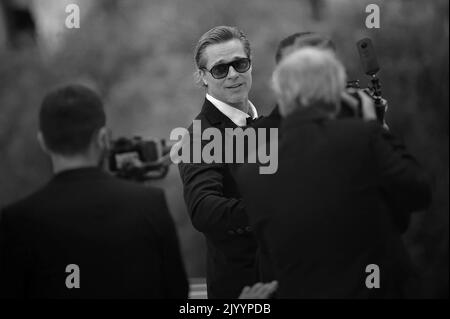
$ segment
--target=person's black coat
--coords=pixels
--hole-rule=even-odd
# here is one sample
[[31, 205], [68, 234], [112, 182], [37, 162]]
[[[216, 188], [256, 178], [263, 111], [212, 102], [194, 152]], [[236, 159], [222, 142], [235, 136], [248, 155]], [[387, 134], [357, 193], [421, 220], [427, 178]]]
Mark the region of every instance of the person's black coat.
[[[184, 198], [194, 227], [205, 235], [207, 246], [207, 282], [208, 298], [237, 298], [244, 287], [258, 281], [257, 252], [257, 245], [252, 231], [249, 226], [247, 214], [231, 172], [231, 164], [221, 163], [179, 163], [179, 169], [184, 188]], [[201, 122], [201, 132], [210, 127], [219, 128], [223, 134], [225, 129], [238, 127], [211, 103], [206, 98], [201, 113], [195, 118]], [[192, 124], [188, 130], [192, 137], [193, 129]], [[202, 141], [203, 146], [209, 141]]]
[[[0, 220], [0, 288], [2, 297], [9, 298], [188, 298], [188, 284], [184, 267], [181, 258], [176, 230], [168, 209], [163, 191], [152, 187], [146, 187], [114, 178], [96, 168], [83, 168], [59, 172], [49, 183], [32, 195], [4, 209]], [[80, 272], [80, 288], [67, 289], [66, 279], [71, 273], [66, 273], [66, 267], [71, 264], [78, 265]]]
[[[257, 256], [258, 260], [259, 276], [261, 282], [270, 282], [276, 279], [275, 278], [273, 267], [273, 263], [271, 262], [267, 247], [262, 237], [260, 223], [253, 223], [252, 226], [253, 232], [258, 244], [258, 252]], [[277, 104], [267, 116], [260, 116], [256, 119], [250, 122], [247, 127], [255, 129], [255, 131], [257, 138], [257, 148], [253, 150], [249, 150], [249, 152], [254, 152], [257, 154], [260, 141], [258, 136], [260, 129], [266, 130], [266, 150], [270, 149], [269, 143], [272, 138], [270, 131], [272, 129], [277, 129], [279, 138], [279, 130], [281, 123], [281, 117], [278, 106]], [[237, 174], [241, 171], [244, 171], [248, 169], [252, 169], [252, 163], [248, 163], [248, 159], [244, 159], [244, 163], [233, 165], [231, 171], [235, 179]]]
[[280, 114], [278, 105], [276, 105], [270, 113], [266, 116], [261, 116], [258, 120], [251, 124], [252, 127], [256, 129], [260, 128], [264, 128], [268, 129], [273, 128], [278, 128], [279, 130], [281, 123], [281, 116]]
[[[430, 200], [430, 191], [427, 179], [412, 156], [407, 153], [404, 147], [376, 122], [367, 122], [357, 119], [330, 120], [318, 110], [312, 107], [297, 111], [283, 120], [281, 126], [279, 153], [279, 170], [273, 175], [258, 175], [258, 164], [243, 166], [237, 173], [237, 181], [252, 224], [258, 232], [258, 242], [267, 247], [279, 285], [277, 296], [281, 298], [331, 298], [402, 297], [410, 287], [414, 273], [407, 252], [401, 239], [401, 233], [407, 226], [411, 212], [425, 208]], [[366, 266], [371, 264], [379, 265], [381, 275], [381, 289], [368, 289], [365, 284]]]

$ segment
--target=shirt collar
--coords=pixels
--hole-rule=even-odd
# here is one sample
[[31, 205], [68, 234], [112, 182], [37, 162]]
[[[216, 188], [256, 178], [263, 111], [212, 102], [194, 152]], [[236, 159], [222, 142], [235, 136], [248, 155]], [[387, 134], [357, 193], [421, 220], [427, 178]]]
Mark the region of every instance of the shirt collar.
[[249, 114], [246, 113], [219, 100], [215, 98], [208, 94], [206, 94], [206, 98], [222, 113], [238, 126], [246, 126], [246, 118], [251, 117], [255, 120], [258, 116], [257, 110], [254, 105], [249, 101]]

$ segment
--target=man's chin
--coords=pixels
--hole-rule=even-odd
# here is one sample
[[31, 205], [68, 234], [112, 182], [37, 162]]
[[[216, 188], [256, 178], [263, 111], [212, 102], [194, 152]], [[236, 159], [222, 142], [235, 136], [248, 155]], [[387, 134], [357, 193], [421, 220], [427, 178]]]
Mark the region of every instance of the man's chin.
[[234, 95], [230, 95], [228, 99], [228, 103], [231, 104], [240, 104], [245, 103], [248, 99], [248, 95], [246, 94], [238, 94]]

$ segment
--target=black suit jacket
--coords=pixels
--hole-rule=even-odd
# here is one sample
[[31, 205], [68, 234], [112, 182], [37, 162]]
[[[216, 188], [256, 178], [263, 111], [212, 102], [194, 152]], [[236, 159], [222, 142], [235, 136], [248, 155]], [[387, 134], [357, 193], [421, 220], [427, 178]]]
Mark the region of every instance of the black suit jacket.
[[[261, 231], [262, 227], [262, 223], [252, 221], [251, 225], [253, 232], [258, 244], [258, 256], [257, 254], [260, 281], [265, 282], [270, 282], [275, 280], [273, 265], [269, 252]], [[273, 138], [270, 133], [270, 129], [278, 129], [278, 138], [280, 138], [280, 133], [281, 117], [278, 106], [277, 104], [267, 116], [261, 116], [249, 123], [248, 127], [254, 128], [257, 138], [256, 149], [248, 151], [257, 154], [260, 144], [259, 133], [260, 129], [266, 129], [266, 153], [270, 148], [270, 140]], [[245, 163], [232, 165], [231, 171], [237, 183], [239, 190], [239, 183], [240, 179], [237, 177], [243, 172], [250, 170], [254, 172], [252, 173], [258, 174], [256, 165], [248, 162], [247, 157], [244, 162]], [[261, 217], [253, 214], [252, 219]], [[275, 297], [276, 293], [272, 296]]]
[[[247, 165], [238, 173], [237, 178], [251, 222], [260, 234], [259, 239], [267, 247], [274, 266], [275, 276], [279, 281], [278, 298], [288, 298], [403, 297], [414, 275], [409, 258], [400, 236], [407, 224], [412, 211], [425, 208], [430, 200], [430, 191], [427, 181], [415, 159], [406, 152], [405, 148], [376, 122], [367, 123], [357, 119], [328, 120], [324, 114], [312, 107], [293, 113], [283, 120], [279, 150], [279, 169], [275, 175], [257, 175], [257, 165]], [[381, 289], [368, 289], [365, 284], [366, 276], [366, 265], [378, 264], [381, 274]]]
[[[29, 197], [4, 209], [1, 218], [0, 241], [0, 289], [3, 297], [8, 298], [188, 298], [188, 285], [175, 228], [167, 207], [163, 191], [152, 187], [143, 187], [133, 183], [117, 179], [95, 168], [83, 168], [60, 172], [44, 187]], [[68, 264], [76, 264], [80, 270], [80, 288], [67, 289], [65, 281], [70, 274], [65, 272]]]
[[278, 128], [279, 130], [281, 123], [281, 116], [280, 114], [278, 105], [276, 105], [272, 111], [266, 116], [262, 116], [256, 121], [250, 125], [256, 129], [261, 128]]
[[[258, 281], [258, 274], [256, 258], [257, 252], [257, 245], [251, 229], [249, 226], [247, 214], [231, 172], [231, 164], [221, 163], [179, 163], [179, 170], [184, 186], [184, 195], [188, 210], [194, 227], [205, 235], [207, 246], [207, 280], [208, 298], [237, 298], [244, 286], [252, 284]], [[201, 121], [201, 131], [213, 127], [220, 129], [223, 134], [225, 129], [238, 127], [211, 103], [206, 98], [203, 107], [196, 119]], [[192, 124], [189, 128], [189, 132], [192, 138], [193, 129]], [[208, 142], [202, 141], [202, 146]]]

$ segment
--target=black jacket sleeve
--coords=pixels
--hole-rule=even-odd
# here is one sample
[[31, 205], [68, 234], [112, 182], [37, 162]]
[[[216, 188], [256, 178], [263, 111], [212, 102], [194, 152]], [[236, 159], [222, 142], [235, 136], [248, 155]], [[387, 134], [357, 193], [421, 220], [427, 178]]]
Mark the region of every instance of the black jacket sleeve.
[[406, 230], [409, 222], [409, 217], [412, 212], [427, 208], [431, 200], [431, 192], [429, 178], [416, 160], [406, 149], [403, 143], [397, 139], [388, 131], [384, 129], [379, 125], [374, 123], [371, 138], [371, 146], [378, 165], [379, 186], [388, 203], [392, 208], [395, 221], [402, 231]]
[[219, 164], [208, 164], [202, 163], [196, 164], [179, 163], [179, 170], [184, 186], [184, 196], [193, 225], [197, 230], [219, 240], [223, 238], [227, 238], [227, 233], [239, 229], [245, 229], [248, 225], [248, 220], [242, 200], [237, 198], [229, 198], [224, 195], [224, 182], [227, 166]]

